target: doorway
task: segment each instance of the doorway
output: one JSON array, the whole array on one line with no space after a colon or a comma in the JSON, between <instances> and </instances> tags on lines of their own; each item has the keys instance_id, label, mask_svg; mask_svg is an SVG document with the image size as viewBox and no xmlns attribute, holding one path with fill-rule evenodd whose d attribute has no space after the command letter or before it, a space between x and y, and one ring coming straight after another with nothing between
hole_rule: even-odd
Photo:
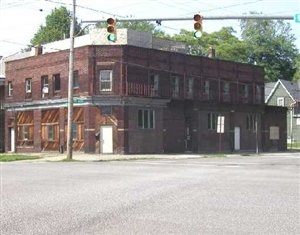
<instances>
[{"instance_id":1,"label":"doorway","mask_svg":"<svg viewBox=\"0 0 300 235\"><path fill-rule=\"evenodd\" d=\"M113 127L111 126L101 126L100 129L100 137L101 153L113 153Z\"/></svg>"},{"instance_id":2,"label":"doorway","mask_svg":"<svg viewBox=\"0 0 300 235\"><path fill-rule=\"evenodd\" d=\"M234 127L234 149L235 151L239 151L240 149L240 127Z\"/></svg>"},{"instance_id":3,"label":"doorway","mask_svg":"<svg viewBox=\"0 0 300 235\"><path fill-rule=\"evenodd\" d=\"M15 152L15 132L14 128L10 128L10 140L11 144L10 142L11 146L10 152L11 150L11 152Z\"/></svg>"}]
</instances>

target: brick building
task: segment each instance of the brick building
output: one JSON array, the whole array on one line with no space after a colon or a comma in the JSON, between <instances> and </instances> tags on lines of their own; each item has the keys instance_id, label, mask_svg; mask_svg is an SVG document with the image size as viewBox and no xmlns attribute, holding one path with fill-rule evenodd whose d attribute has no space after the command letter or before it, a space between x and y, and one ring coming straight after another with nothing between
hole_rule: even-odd
<instances>
[{"instance_id":1,"label":"brick building","mask_svg":"<svg viewBox=\"0 0 300 235\"><path fill-rule=\"evenodd\" d=\"M265 117L286 112L283 108L264 108L264 93L263 68L256 66L203 57L187 55L180 43L170 47L153 48L154 39L146 40L149 35L143 36L143 40L147 45L135 42L131 46L129 32L125 31L127 43L104 45L100 43L77 44L74 55L74 80L73 84L74 98L73 129L73 150L95 153L120 153L211 152L248 151L276 149L282 150L287 149L283 142L286 138L286 121L279 119L266 120ZM58 151L62 148L66 148L67 130L68 50L62 50L47 53L37 50L35 55L6 62L6 82L5 97L6 101L5 136L6 151L28 152L39 151Z\"/></svg>"}]
</instances>

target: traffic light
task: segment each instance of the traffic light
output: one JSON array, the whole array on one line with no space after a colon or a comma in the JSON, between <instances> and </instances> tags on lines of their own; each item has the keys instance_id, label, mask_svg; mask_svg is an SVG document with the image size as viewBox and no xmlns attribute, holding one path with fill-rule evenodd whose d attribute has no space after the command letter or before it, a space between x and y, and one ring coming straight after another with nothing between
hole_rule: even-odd
<instances>
[{"instance_id":1,"label":"traffic light","mask_svg":"<svg viewBox=\"0 0 300 235\"><path fill-rule=\"evenodd\" d=\"M200 38L202 35L202 23L203 17L200 15L199 14L195 14L193 18L195 22L194 23L194 28L196 31L194 33L194 37L196 38Z\"/></svg>"},{"instance_id":2,"label":"traffic light","mask_svg":"<svg viewBox=\"0 0 300 235\"><path fill-rule=\"evenodd\" d=\"M112 18L108 18L107 21L107 32L109 33L107 37L108 41L115 42L116 42L117 38L116 29L116 20Z\"/></svg>"}]
</instances>

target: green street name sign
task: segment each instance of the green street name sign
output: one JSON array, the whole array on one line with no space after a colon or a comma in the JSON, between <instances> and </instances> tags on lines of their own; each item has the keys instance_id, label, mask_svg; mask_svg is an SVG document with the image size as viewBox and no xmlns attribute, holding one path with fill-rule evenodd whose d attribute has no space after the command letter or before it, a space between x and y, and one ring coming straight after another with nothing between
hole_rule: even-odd
<instances>
[{"instance_id":1,"label":"green street name sign","mask_svg":"<svg viewBox=\"0 0 300 235\"><path fill-rule=\"evenodd\" d=\"M73 102L76 103L84 103L84 100L79 98L73 98Z\"/></svg>"},{"instance_id":2,"label":"green street name sign","mask_svg":"<svg viewBox=\"0 0 300 235\"><path fill-rule=\"evenodd\" d=\"M296 23L300 23L300 14L295 14L294 19Z\"/></svg>"}]
</instances>

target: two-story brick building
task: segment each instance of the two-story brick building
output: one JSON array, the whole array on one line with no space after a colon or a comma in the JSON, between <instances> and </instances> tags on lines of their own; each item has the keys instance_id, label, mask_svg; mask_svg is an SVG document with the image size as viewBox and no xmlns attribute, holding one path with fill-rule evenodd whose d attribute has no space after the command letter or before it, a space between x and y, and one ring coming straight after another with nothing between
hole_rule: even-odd
<instances>
[{"instance_id":1,"label":"two-story brick building","mask_svg":"<svg viewBox=\"0 0 300 235\"><path fill-rule=\"evenodd\" d=\"M126 43L122 44L95 43L95 35L90 37L93 43L76 46L74 56L74 80L73 84L74 98L73 129L73 148L77 151L104 153L145 153L186 152L249 151L275 149L286 150L286 122L284 118L285 110L281 108L264 108L264 93L263 68L256 66L185 54L180 44L166 48L158 47L151 35L143 35L138 44L136 40L133 46L130 42L133 32L125 30ZM34 56L6 62L6 101L5 138L7 151L27 152L49 150L59 151L60 146L66 146L68 73L68 50L61 50L47 53L37 50ZM264 117L269 117L276 113L278 118L268 120ZM170 44L159 44L165 46Z\"/></svg>"}]
</instances>

